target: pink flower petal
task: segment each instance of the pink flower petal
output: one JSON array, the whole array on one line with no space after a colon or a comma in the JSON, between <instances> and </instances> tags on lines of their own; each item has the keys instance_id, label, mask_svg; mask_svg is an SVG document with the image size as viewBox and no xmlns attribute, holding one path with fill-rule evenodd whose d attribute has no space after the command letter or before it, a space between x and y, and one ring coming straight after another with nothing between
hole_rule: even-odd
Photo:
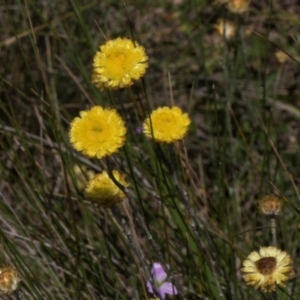
<instances>
[{"instance_id":1,"label":"pink flower petal","mask_svg":"<svg viewBox=\"0 0 300 300\"><path fill-rule=\"evenodd\" d=\"M166 294L172 295L176 295L178 292L176 288L173 284L169 282L167 282L163 283L159 288L159 293L160 291L161 295Z\"/></svg>"},{"instance_id":2,"label":"pink flower petal","mask_svg":"<svg viewBox=\"0 0 300 300\"><path fill-rule=\"evenodd\" d=\"M154 294L154 291L151 283L150 282L149 280L146 285L149 293Z\"/></svg>"},{"instance_id":3,"label":"pink flower petal","mask_svg":"<svg viewBox=\"0 0 300 300\"><path fill-rule=\"evenodd\" d=\"M162 281L166 279L167 278L167 274L164 270L161 264L159 263L153 263L153 265L151 270L152 276L153 274L153 279L156 281Z\"/></svg>"}]
</instances>

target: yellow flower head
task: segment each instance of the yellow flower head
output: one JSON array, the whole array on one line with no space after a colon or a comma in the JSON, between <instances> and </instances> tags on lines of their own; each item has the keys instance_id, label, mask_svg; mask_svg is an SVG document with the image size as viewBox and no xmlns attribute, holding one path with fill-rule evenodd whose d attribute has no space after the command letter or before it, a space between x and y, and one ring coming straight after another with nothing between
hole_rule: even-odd
<instances>
[{"instance_id":1,"label":"yellow flower head","mask_svg":"<svg viewBox=\"0 0 300 300\"><path fill-rule=\"evenodd\" d=\"M137 80L143 76L148 66L147 62L148 58L143 47L129 39L123 38L118 38L113 40L107 41L104 45L100 46L100 51L97 52L94 58L92 76L92 82L100 89L106 88L115 89L127 87L133 84L133 80Z\"/></svg>"},{"instance_id":2,"label":"yellow flower head","mask_svg":"<svg viewBox=\"0 0 300 300\"><path fill-rule=\"evenodd\" d=\"M103 171L101 174L97 174L93 179L89 181L88 185L85 191L87 195L92 201L101 206L105 208L111 207L117 203L122 202L125 197L126 197L124 193L120 190L110 178L107 172ZM125 175L119 173L118 171L114 170L113 175L117 182L118 182L125 187L129 186L125 179Z\"/></svg>"},{"instance_id":3,"label":"yellow flower head","mask_svg":"<svg viewBox=\"0 0 300 300\"><path fill-rule=\"evenodd\" d=\"M282 208L282 202L279 198L274 195L266 195L268 196L264 196L259 202L259 207L262 213L266 215L272 215L270 216L278 215L280 212Z\"/></svg>"},{"instance_id":4,"label":"yellow flower head","mask_svg":"<svg viewBox=\"0 0 300 300\"><path fill-rule=\"evenodd\" d=\"M285 282L292 278L293 274L293 270L291 257L285 252L278 249L274 247L262 247L259 252L259 253L255 251L250 253L246 260L243 261L243 268L241 269L244 274L243 277L247 284L252 286L256 289L261 288L265 292L270 292L276 290L276 285L285 286Z\"/></svg>"},{"instance_id":5,"label":"yellow flower head","mask_svg":"<svg viewBox=\"0 0 300 300\"><path fill-rule=\"evenodd\" d=\"M187 132L191 121L187 114L182 112L180 108L175 106L171 108L167 107L162 107L157 109L152 112L150 116L146 119L143 126L143 130L145 135L151 138L153 137L156 142L163 142L170 143L179 140L183 138Z\"/></svg>"},{"instance_id":6,"label":"yellow flower head","mask_svg":"<svg viewBox=\"0 0 300 300\"><path fill-rule=\"evenodd\" d=\"M14 268L7 266L0 268L0 295L6 295L11 293L16 290L18 286L21 279L18 273Z\"/></svg>"},{"instance_id":7,"label":"yellow flower head","mask_svg":"<svg viewBox=\"0 0 300 300\"><path fill-rule=\"evenodd\" d=\"M113 109L106 109L99 106L95 106L88 111L80 111L80 117L76 117L71 123L71 127L69 133L70 141L75 149L90 157L102 158L116 152L119 148L123 146L125 139L126 130L124 122L120 115Z\"/></svg>"},{"instance_id":8,"label":"yellow flower head","mask_svg":"<svg viewBox=\"0 0 300 300\"><path fill-rule=\"evenodd\" d=\"M222 19L218 19L215 25L214 26L215 28L218 32L220 36L226 36L224 37L228 40L232 38L235 35L236 31L236 27L234 23L228 20Z\"/></svg>"},{"instance_id":9,"label":"yellow flower head","mask_svg":"<svg viewBox=\"0 0 300 300\"><path fill-rule=\"evenodd\" d=\"M241 14L247 11L250 3L250 0L229 0L227 4L227 6L228 10L234 13Z\"/></svg>"}]
</instances>

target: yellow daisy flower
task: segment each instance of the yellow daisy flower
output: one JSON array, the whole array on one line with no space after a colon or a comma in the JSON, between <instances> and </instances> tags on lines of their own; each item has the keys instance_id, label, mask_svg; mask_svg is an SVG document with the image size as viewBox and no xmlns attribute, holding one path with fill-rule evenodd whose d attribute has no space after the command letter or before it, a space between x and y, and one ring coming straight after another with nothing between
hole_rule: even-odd
<instances>
[{"instance_id":1,"label":"yellow daisy flower","mask_svg":"<svg viewBox=\"0 0 300 300\"><path fill-rule=\"evenodd\" d=\"M92 76L92 82L100 89L106 88L115 89L127 87L133 84L133 80L137 80L143 76L148 66L147 62L148 58L143 47L129 39L123 38L118 38L113 40L107 41L104 45L100 46L100 51L97 52L94 58Z\"/></svg>"},{"instance_id":2,"label":"yellow daisy flower","mask_svg":"<svg viewBox=\"0 0 300 300\"><path fill-rule=\"evenodd\" d=\"M125 197L126 197L124 193L120 190L110 178L107 172L103 171L102 173L96 175L93 179L89 181L88 185L85 191L87 195L92 201L101 206L105 208L111 207L117 203L122 202ZM113 175L117 182L118 182L125 187L129 186L129 183L126 182L124 174L120 174L118 171L114 170Z\"/></svg>"},{"instance_id":3,"label":"yellow daisy flower","mask_svg":"<svg viewBox=\"0 0 300 300\"><path fill-rule=\"evenodd\" d=\"M18 272L13 268L9 266L5 266L0 268L0 295L6 295L11 293L17 289L20 281L21 279L19 276Z\"/></svg>"},{"instance_id":4,"label":"yellow daisy flower","mask_svg":"<svg viewBox=\"0 0 300 300\"><path fill-rule=\"evenodd\" d=\"M259 253L255 251L250 253L246 260L243 261L243 268L241 269L244 274L243 277L247 284L252 286L256 289L261 288L265 292L270 292L276 290L276 285L285 286L285 282L289 280L293 275L292 259L287 253L278 249L274 247L261 247Z\"/></svg>"},{"instance_id":5,"label":"yellow daisy flower","mask_svg":"<svg viewBox=\"0 0 300 300\"><path fill-rule=\"evenodd\" d=\"M125 139L126 130L124 121L118 113L113 109L105 109L100 106L96 106L87 111L80 111L80 117L76 117L71 123L71 127L69 133L70 141L75 149L90 157L102 158L117 152L119 148L123 146Z\"/></svg>"},{"instance_id":6,"label":"yellow daisy flower","mask_svg":"<svg viewBox=\"0 0 300 300\"><path fill-rule=\"evenodd\" d=\"M149 117L145 121L143 125L143 130L145 135L151 138L153 137L156 142L163 142L170 143L179 140L183 138L187 132L191 121L187 114L182 112L182 110L178 107L175 106L171 108L167 107L161 107L153 111Z\"/></svg>"}]
</instances>

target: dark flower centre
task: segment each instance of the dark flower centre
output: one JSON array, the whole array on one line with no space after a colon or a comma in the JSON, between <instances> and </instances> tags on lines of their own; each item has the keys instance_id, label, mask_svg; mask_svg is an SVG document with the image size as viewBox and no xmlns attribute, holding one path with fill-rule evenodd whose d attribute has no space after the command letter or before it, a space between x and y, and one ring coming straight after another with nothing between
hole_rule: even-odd
<instances>
[{"instance_id":1,"label":"dark flower centre","mask_svg":"<svg viewBox=\"0 0 300 300\"><path fill-rule=\"evenodd\" d=\"M265 257L255 262L256 267L261 274L265 275L269 275L273 273L276 267L276 259L273 257Z\"/></svg>"}]
</instances>

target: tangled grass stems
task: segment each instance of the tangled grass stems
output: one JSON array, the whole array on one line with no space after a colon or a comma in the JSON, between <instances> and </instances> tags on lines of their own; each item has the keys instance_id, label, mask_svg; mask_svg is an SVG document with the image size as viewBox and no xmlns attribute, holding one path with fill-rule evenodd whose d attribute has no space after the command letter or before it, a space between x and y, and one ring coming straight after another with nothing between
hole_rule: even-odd
<instances>
[{"instance_id":1,"label":"tangled grass stems","mask_svg":"<svg viewBox=\"0 0 300 300\"><path fill-rule=\"evenodd\" d=\"M160 144L157 144L158 151L166 164L168 168L175 187L176 187L177 192L182 203L183 203L188 214L189 222L191 228L194 235L196 241L204 257L207 264L209 265L214 277L217 278L217 274L215 260L212 255L213 251L212 242L210 237L206 229L207 228L202 228L198 226L198 222L196 220L195 213L193 208L190 202L189 197L187 192L179 182L176 171L175 164L171 164L168 160L163 151ZM210 248L208 251L205 246L202 242L200 237L199 230L201 230L201 233L205 236ZM221 299L225 298L221 287L218 281L216 281L217 287L219 292L219 296ZM171 153L171 156L175 157L174 149L174 145L168 145ZM178 160L173 159L174 162Z\"/></svg>"},{"instance_id":2,"label":"tangled grass stems","mask_svg":"<svg viewBox=\"0 0 300 300\"><path fill-rule=\"evenodd\" d=\"M1 234L7 236L1 242L9 256L8 261L18 269L23 278L19 288L11 298L34 299L130 299L147 298L143 285L145 277L133 274L132 269L144 271L115 217L94 209L85 199L72 166L79 163L97 171L103 162L88 160L71 149L65 136L69 121L77 112L93 105L110 105L126 117L130 130L141 124L140 116L145 119L152 108L170 103L184 108L188 105L193 122L186 145L187 171L183 166L175 171L179 188L164 163L160 166L161 155L157 154L152 142L129 130L126 148L132 157L124 159L123 151L113 158L121 168L134 177L135 190L127 190L139 213L131 211L126 220L132 232L133 241L143 250L148 268L150 258L159 256L146 238L152 239L140 226L139 214L166 261L171 260L186 299L219 299L217 281L228 299L297 299L300 289L294 282L287 283L287 292L277 286L273 294L262 295L260 291L251 290L241 279L239 254L271 241L269 219L256 214L257 197L271 190L266 182L272 182L279 193L286 196L286 211L277 222L277 243L289 251L297 266L298 225L299 211L297 207L299 167L299 108L298 62L299 3L251 1L249 12L240 17L228 11L226 3L218 8L208 1L173 1L161 1L155 5L150 1L132 1L126 8L116 0L90 2L85 8L74 1L61 4L57 1L44 2L39 5L29 1L3 4L0 14L3 27L1 89L0 111L1 196L6 200L1 202ZM127 90L99 92L90 81L90 67L95 48L102 40L121 36L141 41L149 57L149 67L145 76ZM227 38L228 30L223 31L223 42L211 26L221 17L235 24L235 35ZM215 277L197 242L198 238L217 266ZM274 54L278 49L290 54L290 59L279 62ZM133 112L132 97L133 93L141 108ZM187 206L182 199L184 191L188 193ZM131 268L130 258L134 258L137 265ZM173 167L173 159L165 152ZM268 124L266 133L263 124ZM226 26L224 21L218 26Z\"/></svg>"},{"instance_id":3,"label":"tangled grass stems","mask_svg":"<svg viewBox=\"0 0 300 300\"><path fill-rule=\"evenodd\" d=\"M123 216L122 215L117 207L118 206L112 206L111 210L113 214L123 229L129 245L135 254L143 268L146 279L146 281L149 281L155 289L155 286L153 278L154 277L152 277L145 261L145 256L144 254L134 242L132 238L132 235L127 221L125 217ZM113 181L113 174L111 178ZM117 181L113 182L117 185L116 183ZM119 184L119 189L121 185ZM158 294L158 291L155 292Z\"/></svg>"},{"instance_id":4,"label":"tangled grass stems","mask_svg":"<svg viewBox=\"0 0 300 300\"><path fill-rule=\"evenodd\" d=\"M138 207L134 201L131 197L127 187L125 187L118 182L115 178L113 173L112 172L110 167L109 167L108 168L108 174L110 178L126 196L132 209L134 219L136 217L139 223L139 224L144 231L146 235L148 240L151 244L163 268L167 275L167 278L173 282L174 282L178 290L179 286L179 285L174 278L172 273L168 267L159 248L152 235L147 226L143 217L139 211ZM108 165L109 166L109 164L108 160L106 160L106 161ZM150 282L153 284L153 281ZM180 295L180 292L177 293Z\"/></svg>"},{"instance_id":5,"label":"tangled grass stems","mask_svg":"<svg viewBox=\"0 0 300 300\"><path fill-rule=\"evenodd\" d=\"M204 257L206 262L210 268L211 271L214 277L217 278L217 274L215 260L211 253L213 253L213 244L209 235L205 228L200 228L196 219L195 214L189 199L187 191L183 188L181 184L179 183L176 171L175 164L171 164L164 153L164 152L160 143L155 143L155 148L157 152L158 161L162 169L162 160L169 171L171 178L179 196L179 198L183 204L188 214L189 224L192 230L195 239ZM201 230L201 232L206 238L206 240L210 246L210 250L207 250L205 246L202 242L200 237L199 230ZM175 145L171 144L167 146L173 158L172 162L176 162L175 154L173 146ZM224 298L224 295L221 287L218 281L216 283L219 293L220 300Z\"/></svg>"}]
</instances>

